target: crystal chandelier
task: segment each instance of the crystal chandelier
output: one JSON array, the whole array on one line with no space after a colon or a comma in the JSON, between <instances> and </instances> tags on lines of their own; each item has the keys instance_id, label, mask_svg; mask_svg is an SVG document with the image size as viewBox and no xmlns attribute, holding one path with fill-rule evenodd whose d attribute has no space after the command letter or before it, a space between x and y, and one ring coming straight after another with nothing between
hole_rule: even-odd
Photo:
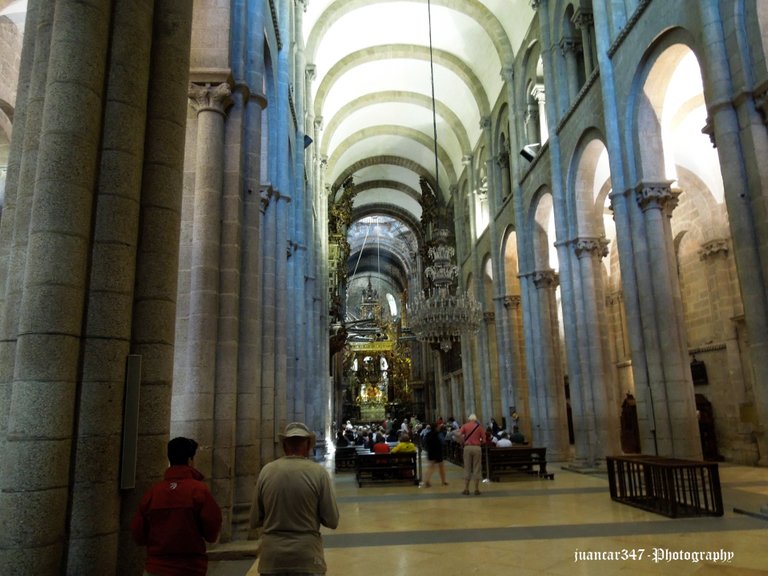
<instances>
[{"instance_id":1,"label":"crystal chandelier","mask_svg":"<svg viewBox=\"0 0 768 576\"><path fill-rule=\"evenodd\" d=\"M445 352L451 350L454 341L459 341L462 334L476 332L479 328L482 317L481 305L467 293L452 293L451 288L458 273L458 266L452 263L454 249L445 243L449 232L443 228L434 231L436 245L429 248L429 254L433 264L425 269L425 274L431 281L433 287L426 292L419 292L412 303L409 315L411 328L418 340L437 345Z\"/></svg>"},{"instance_id":2,"label":"crystal chandelier","mask_svg":"<svg viewBox=\"0 0 768 576\"><path fill-rule=\"evenodd\" d=\"M409 318L412 331L418 340L439 346L442 351L447 352L451 350L453 343L460 340L461 335L476 332L479 328L482 317L481 305L467 293L452 293L451 288L459 273L459 267L452 263L455 249L447 244L448 230L441 228L433 230L434 245L429 248L428 254L433 263L425 269L425 275L431 282L432 288L417 294L409 308ZM431 4L428 0L430 69L433 129L434 136L435 176L436 185L435 192L439 192L439 182L436 109L431 17Z\"/></svg>"}]
</instances>

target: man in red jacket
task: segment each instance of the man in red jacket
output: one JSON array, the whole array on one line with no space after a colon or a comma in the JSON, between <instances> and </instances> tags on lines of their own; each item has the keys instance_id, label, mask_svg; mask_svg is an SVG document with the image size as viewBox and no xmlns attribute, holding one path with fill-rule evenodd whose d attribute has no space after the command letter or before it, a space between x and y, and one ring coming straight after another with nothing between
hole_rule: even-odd
<instances>
[{"instance_id":1,"label":"man in red jacket","mask_svg":"<svg viewBox=\"0 0 768 576\"><path fill-rule=\"evenodd\" d=\"M221 510L203 480L202 474L192 466L198 443L191 439L178 437L169 441L167 450L170 467L165 471L164 480L153 485L143 496L131 525L134 540L140 545L147 546L147 557L144 576L205 576L208 564L205 541L214 542L218 537L222 522Z\"/></svg>"}]
</instances>

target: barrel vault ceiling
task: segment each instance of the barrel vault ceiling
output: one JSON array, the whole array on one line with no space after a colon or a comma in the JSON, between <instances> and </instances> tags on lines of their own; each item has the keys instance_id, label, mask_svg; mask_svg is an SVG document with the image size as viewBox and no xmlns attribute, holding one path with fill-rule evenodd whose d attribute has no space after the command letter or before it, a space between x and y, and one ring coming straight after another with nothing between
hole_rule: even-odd
<instances>
[{"instance_id":1,"label":"barrel vault ceiling","mask_svg":"<svg viewBox=\"0 0 768 576\"><path fill-rule=\"evenodd\" d=\"M355 193L353 211L358 223L350 228L349 276L372 273L386 285L402 286L403 277L413 272L408 267L416 240L409 226L421 220L420 177L437 186L445 203L465 168L461 160L475 149L481 136L481 119L488 116L503 92L502 68L516 57L535 13L529 0L412 0L309 0L303 18L306 62L314 76L309 90L310 111L319 127L314 153L325 161L325 185L340 194L342 185L351 176ZM435 160L430 56L430 14L437 137L437 164ZM394 223L382 215L394 216Z\"/></svg>"}]
</instances>

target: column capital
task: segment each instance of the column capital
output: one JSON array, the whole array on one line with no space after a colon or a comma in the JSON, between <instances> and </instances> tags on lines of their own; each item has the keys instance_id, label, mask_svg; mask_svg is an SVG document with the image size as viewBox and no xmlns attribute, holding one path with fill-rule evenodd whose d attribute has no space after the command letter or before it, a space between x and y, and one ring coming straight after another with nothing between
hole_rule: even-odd
<instances>
[{"instance_id":1,"label":"column capital","mask_svg":"<svg viewBox=\"0 0 768 576\"><path fill-rule=\"evenodd\" d=\"M554 288L559 285L559 275L555 270L549 269L551 270L541 270L533 272L533 281L537 289Z\"/></svg>"},{"instance_id":2,"label":"column capital","mask_svg":"<svg viewBox=\"0 0 768 576\"><path fill-rule=\"evenodd\" d=\"M503 66L501 70L500 69L500 74L502 81L512 84L514 81L514 77L515 75L513 66Z\"/></svg>"},{"instance_id":3,"label":"column capital","mask_svg":"<svg viewBox=\"0 0 768 576\"><path fill-rule=\"evenodd\" d=\"M714 239L702 244L701 248L698 252L701 260L705 260L711 257L719 255L727 257L729 250L728 239Z\"/></svg>"},{"instance_id":4,"label":"column capital","mask_svg":"<svg viewBox=\"0 0 768 576\"><path fill-rule=\"evenodd\" d=\"M305 67L305 75L308 82L311 82L315 80L317 72L315 64L307 64Z\"/></svg>"},{"instance_id":5,"label":"column capital","mask_svg":"<svg viewBox=\"0 0 768 576\"><path fill-rule=\"evenodd\" d=\"M755 105L757 109L760 113L764 124L768 126L768 83L765 84L756 90L754 95Z\"/></svg>"},{"instance_id":6,"label":"column capital","mask_svg":"<svg viewBox=\"0 0 768 576\"><path fill-rule=\"evenodd\" d=\"M492 310L488 312L484 312L483 315L483 319L486 324L490 324L495 322L495 314Z\"/></svg>"},{"instance_id":7,"label":"column capital","mask_svg":"<svg viewBox=\"0 0 768 576\"><path fill-rule=\"evenodd\" d=\"M573 241L574 251L578 259L579 258L590 256L595 256L601 259L606 257L609 253L608 247L610 243L610 241L604 237L583 237L581 238L577 238Z\"/></svg>"},{"instance_id":8,"label":"column capital","mask_svg":"<svg viewBox=\"0 0 768 576\"><path fill-rule=\"evenodd\" d=\"M499 167L503 169L509 169L509 150L502 150L496 157L496 162Z\"/></svg>"},{"instance_id":9,"label":"column capital","mask_svg":"<svg viewBox=\"0 0 768 576\"><path fill-rule=\"evenodd\" d=\"M643 212L653 209L658 209L663 211L666 215L670 216L677 204L681 191L672 189L672 181L659 181L657 182L640 182L635 188L636 198L638 205Z\"/></svg>"},{"instance_id":10,"label":"column capital","mask_svg":"<svg viewBox=\"0 0 768 576\"><path fill-rule=\"evenodd\" d=\"M582 28L592 26L594 23L594 19L593 14L590 10L586 10L579 6L575 11L570 21L578 28Z\"/></svg>"},{"instance_id":11,"label":"column capital","mask_svg":"<svg viewBox=\"0 0 768 576\"><path fill-rule=\"evenodd\" d=\"M521 305L521 295L504 295L503 298L503 304L505 309L511 308L514 310L519 310Z\"/></svg>"},{"instance_id":12,"label":"column capital","mask_svg":"<svg viewBox=\"0 0 768 576\"><path fill-rule=\"evenodd\" d=\"M576 53L580 51L581 47L581 43L579 40L569 37L563 37L560 41L559 45L561 52L564 56L570 53Z\"/></svg>"},{"instance_id":13,"label":"column capital","mask_svg":"<svg viewBox=\"0 0 768 576\"><path fill-rule=\"evenodd\" d=\"M546 101L546 91L544 83L538 83L533 85L530 92L531 96L540 104L545 103Z\"/></svg>"},{"instance_id":14,"label":"column capital","mask_svg":"<svg viewBox=\"0 0 768 576\"><path fill-rule=\"evenodd\" d=\"M231 89L228 83L224 82L216 85L211 85L210 83L202 84L193 83L189 85L188 92L188 98L192 101L193 105L198 113L208 110L220 113L224 115L227 109L232 104L231 93Z\"/></svg>"},{"instance_id":15,"label":"column capital","mask_svg":"<svg viewBox=\"0 0 768 576\"><path fill-rule=\"evenodd\" d=\"M713 147L716 148L717 146L713 122L711 116L707 116L704 127L701 129L701 133L708 135Z\"/></svg>"},{"instance_id":16,"label":"column capital","mask_svg":"<svg viewBox=\"0 0 768 576\"><path fill-rule=\"evenodd\" d=\"M472 163L473 159L473 155L471 154L466 154L462 156L462 164L466 165L470 165Z\"/></svg>"},{"instance_id":17,"label":"column capital","mask_svg":"<svg viewBox=\"0 0 768 576\"><path fill-rule=\"evenodd\" d=\"M482 116L480 119L479 126L482 130L486 130L491 128L491 120L490 116Z\"/></svg>"}]
</instances>

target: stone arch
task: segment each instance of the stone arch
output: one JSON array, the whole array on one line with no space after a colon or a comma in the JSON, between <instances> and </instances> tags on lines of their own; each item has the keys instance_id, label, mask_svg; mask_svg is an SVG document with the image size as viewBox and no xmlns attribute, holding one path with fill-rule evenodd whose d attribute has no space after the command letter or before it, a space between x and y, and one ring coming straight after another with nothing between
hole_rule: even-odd
<instances>
[{"instance_id":1,"label":"stone arch","mask_svg":"<svg viewBox=\"0 0 768 576\"><path fill-rule=\"evenodd\" d=\"M434 155L433 140L422 131L408 127L396 125L379 125L361 130L352 135L335 147L334 152L328 159L328 171L332 172L335 165L347 151L363 140L383 136L401 136L414 141L426 148L429 153ZM447 174L449 183L456 182L456 175L447 153L443 147L438 144L438 155L440 162Z\"/></svg>"},{"instance_id":2,"label":"stone arch","mask_svg":"<svg viewBox=\"0 0 768 576\"><path fill-rule=\"evenodd\" d=\"M627 105L628 125L632 127L627 132L627 147L630 152L629 157L635 159L636 164L629 167L637 180L655 181L674 180L674 168L670 150L665 145L663 119L666 96L675 72L681 61L694 50L694 45L688 32L681 28L675 28L664 35L648 49L642 60L632 86L632 92Z\"/></svg>"},{"instance_id":3,"label":"stone arch","mask_svg":"<svg viewBox=\"0 0 768 576\"><path fill-rule=\"evenodd\" d=\"M610 181L610 174L606 172L607 166L607 151L602 134L597 129L591 129L584 133L574 153L568 179L568 188L572 193L567 195L573 221L568 223L573 235L577 237L599 237L605 235L603 215L607 193L605 187L606 181ZM602 157L603 166L602 175L600 169ZM598 176L601 181L597 181Z\"/></svg>"},{"instance_id":4,"label":"stone arch","mask_svg":"<svg viewBox=\"0 0 768 576\"><path fill-rule=\"evenodd\" d=\"M432 101L430 97L421 93L398 91L388 91L368 94L347 103L329 121L323 132L321 148L321 154L326 155L332 137L345 118L356 111L377 102L411 103L423 107L431 112ZM436 114L451 126L453 135L457 140L462 151L468 153L471 149L467 132L457 116L450 108L440 101L436 101Z\"/></svg>"},{"instance_id":5,"label":"stone arch","mask_svg":"<svg viewBox=\"0 0 768 576\"><path fill-rule=\"evenodd\" d=\"M514 57L514 52L503 26L496 16L478 0L431 0L433 5L440 6L460 12L475 20L483 29L488 31L488 35L496 50L500 62L511 62ZM372 0L349 0L333 4L325 11L314 27L306 43L306 49L307 61L313 61L318 48L321 44L325 35L333 23L343 15L370 4ZM374 0L379 3L391 2L394 0ZM412 0L418 3L426 3L427 0Z\"/></svg>"},{"instance_id":6,"label":"stone arch","mask_svg":"<svg viewBox=\"0 0 768 576\"><path fill-rule=\"evenodd\" d=\"M543 187L537 194L531 206L530 236L533 261L535 270L543 270L554 268L551 261L552 248L554 244L554 202L551 192Z\"/></svg>"}]
</instances>

